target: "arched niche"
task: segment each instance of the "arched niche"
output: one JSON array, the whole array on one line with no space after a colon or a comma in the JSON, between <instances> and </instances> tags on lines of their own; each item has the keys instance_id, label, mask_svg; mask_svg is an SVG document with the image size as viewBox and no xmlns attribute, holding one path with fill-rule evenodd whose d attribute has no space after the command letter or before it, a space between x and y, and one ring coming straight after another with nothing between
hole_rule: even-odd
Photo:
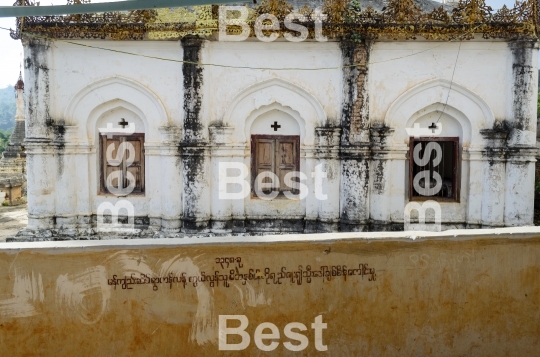
<instances>
[{"instance_id":1,"label":"arched niche","mask_svg":"<svg viewBox=\"0 0 540 357\"><path fill-rule=\"evenodd\" d=\"M444 132L445 122L448 127L447 132L457 130L457 122L461 128L461 139L463 145L473 147L482 147L484 140L480 134L480 130L492 127L495 121L493 113L485 101L473 92L455 83L442 79L438 79L417 85L401 95L394 101L387 112L384 120L387 125L395 130L390 141L392 145L401 145L408 144L408 134L405 128L413 128L415 122L426 123L430 120L437 123L438 117L443 124L443 132L439 136L447 136Z\"/></svg>"},{"instance_id":2,"label":"arched niche","mask_svg":"<svg viewBox=\"0 0 540 357\"><path fill-rule=\"evenodd\" d=\"M300 142L303 142L305 135L305 124L303 120L297 112L293 111L289 108L285 108L275 102L274 104L260 108L251 113L246 121L245 132L246 137L250 137L252 135L296 135L300 136ZM274 131L274 125L277 121L278 129Z\"/></svg>"},{"instance_id":3,"label":"arched niche","mask_svg":"<svg viewBox=\"0 0 540 357\"><path fill-rule=\"evenodd\" d=\"M467 117L463 113L456 109L447 105L446 107L442 103L437 103L428 106L413 114L406 123L406 128L414 128L415 124L419 124L419 127L423 128L427 128L434 123L442 123L442 132L436 136L443 137L460 137L460 144L467 146L470 144L472 135L471 124ZM408 137L407 135L406 143L408 144Z\"/></svg>"},{"instance_id":4,"label":"arched niche","mask_svg":"<svg viewBox=\"0 0 540 357\"><path fill-rule=\"evenodd\" d=\"M148 129L148 124L145 119L144 114L138 107L120 100L113 100L113 101L101 104L90 113L88 123L87 121L88 130L87 128L89 142L93 143L97 143L99 132L104 132L104 130L109 128L116 129L123 129L122 125L118 122L123 119L134 126L134 133L147 133Z\"/></svg>"},{"instance_id":5,"label":"arched niche","mask_svg":"<svg viewBox=\"0 0 540 357\"><path fill-rule=\"evenodd\" d=\"M272 79L253 85L245 89L235 97L223 117L223 123L234 128L233 138L237 142L249 142L252 126L255 120L266 113L276 110L289 115L297 121L300 131L302 145L314 145L315 139L315 127L326 124L326 115L319 101L304 89L296 85L280 79ZM267 115L278 115L274 112ZM279 133L274 131L273 135ZM277 135L288 135L281 133Z\"/></svg>"},{"instance_id":6,"label":"arched niche","mask_svg":"<svg viewBox=\"0 0 540 357\"><path fill-rule=\"evenodd\" d=\"M158 97L141 84L126 78L115 76L95 82L87 86L73 97L66 109L64 117L67 125L77 126L77 137L81 140L86 140L90 143L94 142L99 119L108 111L115 110L126 110L134 113L143 126L147 142L160 140L159 126L166 126L168 121L165 109ZM119 120L112 120L113 126ZM152 121L152 125L147 124Z\"/></svg>"}]
</instances>

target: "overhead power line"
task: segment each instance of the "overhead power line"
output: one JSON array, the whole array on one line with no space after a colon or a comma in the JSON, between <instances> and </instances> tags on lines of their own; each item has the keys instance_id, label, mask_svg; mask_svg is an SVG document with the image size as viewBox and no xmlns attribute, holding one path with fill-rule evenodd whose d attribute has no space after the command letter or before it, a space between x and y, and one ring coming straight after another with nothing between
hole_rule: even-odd
<instances>
[{"instance_id":1,"label":"overhead power line","mask_svg":"<svg viewBox=\"0 0 540 357\"><path fill-rule=\"evenodd\" d=\"M90 44L58 39L57 41L79 46L105 51L146 58L164 61L191 64L201 66L208 66L239 69L260 70L268 70L287 71L291 70L296 71L308 71L329 70L355 67L364 65L366 64L355 63L348 65L344 65L325 67L314 67L310 68L300 67L289 67L285 68L281 67L258 67L250 66L230 65L211 63L203 63L148 55L136 53L109 48L105 48ZM429 48L401 56L377 61L370 61L367 65L371 65L398 60L413 56L436 49L446 44L446 42L442 42ZM48 37L25 32L25 36L30 38L45 39L51 39ZM0 27L0 30L12 31L11 29ZM458 57L461 46L461 39L460 42L460 46L458 50ZM458 40L452 40L448 42L454 42Z\"/></svg>"},{"instance_id":2,"label":"overhead power line","mask_svg":"<svg viewBox=\"0 0 540 357\"><path fill-rule=\"evenodd\" d=\"M212 5L216 1L206 0L129 0L125 1L68 5L46 6L0 6L0 17L16 17L39 16L94 13L120 11L124 11L150 9L178 7L208 5ZM219 0L220 4L250 2L245 0Z\"/></svg>"},{"instance_id":3,"label":"overhead power line","mask_svg":"<svg viewBox=\"0 0 540 357\"><path fill-rule=\"evenodd\" d=\"M437 121L437 123L439 122L442 116L446 109L451 91L452 90L452 86L454 79L455 72L457 67L457 64L459 57L462 42L460 42L459 45L458 51L457 53L455 62L451 77L450 84L447 97L442 111L441 112Z\"/></svg>"}]
</instances>

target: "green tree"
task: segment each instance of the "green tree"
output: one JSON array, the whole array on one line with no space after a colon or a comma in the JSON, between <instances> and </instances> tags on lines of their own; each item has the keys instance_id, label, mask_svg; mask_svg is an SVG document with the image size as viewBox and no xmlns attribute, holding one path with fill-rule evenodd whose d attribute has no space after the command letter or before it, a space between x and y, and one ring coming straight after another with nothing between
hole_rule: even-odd
<instances>
[{"instance_id":1,"label":"green tree","mask_svg":"<svg viewBox=\"0 0 540 357\"><path fill-rule=\"evenodd\" d=\"M0 154L4 151L9 142L11 134L11 131L7 131L0 129Z\"/></svg>"},{"instance_id":2,"label":"green tree","mask_svg":"<svg viewBox=\"0 0 540 357\"><path fill-rule=\"evenodd\" d=\"M9 86L0 90L0 129L3 129L5 131L14 128L15 121L16 105L16 101L15 94L13 86Z\"/></svg>"}]
</instances>

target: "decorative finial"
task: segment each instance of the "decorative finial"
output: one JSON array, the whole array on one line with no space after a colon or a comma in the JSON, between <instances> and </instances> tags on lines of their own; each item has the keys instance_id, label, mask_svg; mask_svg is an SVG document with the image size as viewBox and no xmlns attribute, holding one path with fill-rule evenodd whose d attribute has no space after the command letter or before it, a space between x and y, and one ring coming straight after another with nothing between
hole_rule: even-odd
<instances>
[{"instance_id":1,"label":"decorative finial","mask_svg":"<svg viewBox=\"0 0 540 357\"><path fill-rule=\"evenodd\" d=\"M22 77L22 71L20 71L18 80L15 86L15 90L24 90L24 83Z\"/></svg>"}]
</instances>

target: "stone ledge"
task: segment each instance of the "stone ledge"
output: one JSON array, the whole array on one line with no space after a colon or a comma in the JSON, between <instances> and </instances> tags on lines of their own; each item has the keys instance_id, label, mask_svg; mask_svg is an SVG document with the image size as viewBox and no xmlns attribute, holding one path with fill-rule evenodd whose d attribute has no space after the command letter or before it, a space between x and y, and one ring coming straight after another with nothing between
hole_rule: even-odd
<instances>
[{"instance_id":1,"label":"stone ledge","mask_svg":"<svg viewBox=\"0 0 540 357\"><path fill-rule=\"evenodd\" d=\"M247 233L194 233L172 232L136 229L132 232L125 234L119 233L115 234L110 232L102 233L97 232L93 229L53 229L31 230L25 229L18 232L15 236L7 238L5 242L33 242L56 241L96 241L146 239L156 240L157 239L194 238L232 237L242 237L267 236L268 233L257 232ZM276 235L285 235L289 233L276 233Z\"/></svg>"},{"instance_id":2,"label":"stone ledge","mask_svg":"<svg viewBox=\"0 0 540 357\"><path fill-rule=\"evenodd\" d=\"M0 250L47 248L124 247L149 247L194 245L249 244L294 243L323 243L328 242L361 240L368 241L402 241L406 242L443 241L465 242L470 240L499 238L504 239L523 239L540 238L540 227L532 226L500 228L490 229L461 229L438 232L422 232L418 231L386 232L342 233L292 234L282 234L270 235L241 233L237 234L218 234L214 233L196 234L177 233L166 236L161 236L161 232L154 232L158 236L154 238L147 236L106 236L92 239L87 236L82 236L75 240L65 240L60 236L55 236L58 232L50 229L46 235L33 233L26 230L20 232L16 237L6 240L12 244L0 245Z\"/></svg>"}]
</instances>

